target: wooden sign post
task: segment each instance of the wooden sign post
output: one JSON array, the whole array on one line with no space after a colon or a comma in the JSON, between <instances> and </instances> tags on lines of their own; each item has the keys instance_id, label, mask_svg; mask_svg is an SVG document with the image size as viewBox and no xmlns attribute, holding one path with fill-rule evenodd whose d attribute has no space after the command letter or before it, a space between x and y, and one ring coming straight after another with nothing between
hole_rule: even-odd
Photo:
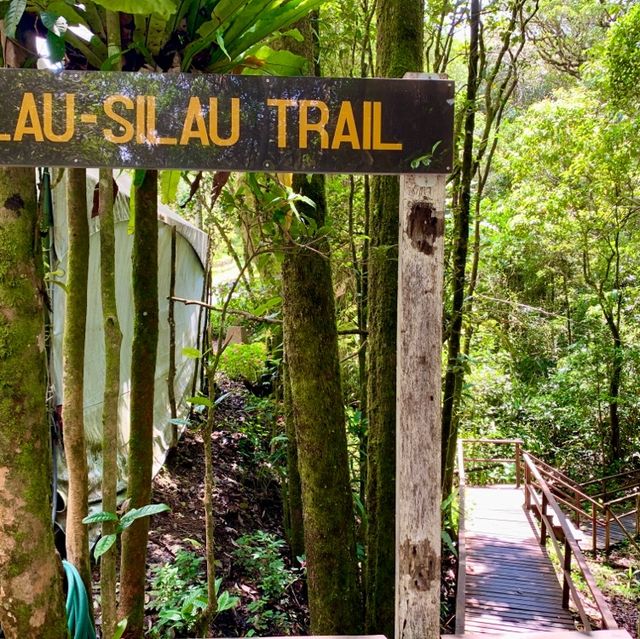
<instances>
[{"instance_id":1,"label":"wooden sign post","mask_svg":"<svg viewBox=\"0 0 640 639\"><path fill-rule=\"evenodd\" d=\"M397 336L396 451L396 598L395 639L434 639L440 635L441 480L441 381L444 215L446 174L437 174L400 176L399 258ZM433 80L433 76L408 73L407 78Z\"/></svg>"},{"instance_id":2,"label":"wooden sign post","mask_svg":"<svg viewBox=\"0 0 640 639\"><path fill-rule=\"evenodd\" d=\"M440 589L441 427L441 349L444 213L445 175L401 176L400 189L400 232L399 255L397 363L396 496L396 604L395 639L434 639L439 636Z\"/></svg>"}]
</instances>

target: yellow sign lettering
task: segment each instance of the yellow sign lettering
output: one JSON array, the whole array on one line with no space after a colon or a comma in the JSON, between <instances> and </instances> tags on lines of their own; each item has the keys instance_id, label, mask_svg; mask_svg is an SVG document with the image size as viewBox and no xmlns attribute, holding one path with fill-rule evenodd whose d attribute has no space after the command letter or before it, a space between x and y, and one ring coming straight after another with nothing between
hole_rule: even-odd
<instances>
[{"instance_id":1,"label":"yellow sign lettering","mask_svg":"<svg viewBox=\"0 0 640 639\"><path fill-rule=\"evenodd\" d=\"M277 142L278 148L286 148L287 144L287 108L297 106L297 101L289 99L267 99L267 106L274 106L278 108L277 116L278 120L277 131Z\"/></svg>"},{"instance_id":2,"label":"yellow sign lettering","mask_svg":"<svg viewBox=\"0 0 640 639\"><path fill-rule=\"evenodd\" d=\"M352 106L350 101L342 101L331 146L332 149L339 149L342 143L346 143L350 144L352 149L360 150L360 143L356 124Z\"/></svg>"},{"instance_id":3,"label":"yellow sign lettering","mask_svg":"<svg viewBox=\"0 0 640 639\"><path fill-rule=\"evenodd\" d=\"M104 101L103 108L106 116L112 120L122 128L122 133L118 134L114 133L112 129L107 128L103 129L103 135L107 141L117 144L122 144L130 142L134 134L134 128L132 123L124 117L117 113L114 109L115 104L122 104L125 109L130 110L134 109L134 103L129 97L121 95L111 95Z\"/></svg>"},{"instance_id":4,"label":"yellow sign lettering","mask_svg":"<svg viewBox=\"0 0 640 639\"><path fill-rule=\"evenodd\" d=\"M189 102L181 136L179 142L180 145L187 145L192 138L199 139L202 145L206 146L209 145L209 138L207 132L201 105L199 97L191 97ZM196 129L193 129L195 123Z\"/></svg>"},{"instance_id":5,"label":"yellow sign lettering","mask_svg":"<svg viewBox=\"0 0 640 639\"><path fill-rule=\"evenodd\" d=\"M238 142L240 135L240 102L239 98L231 98L231 123L229 136L223 139L219 134L218 98L210 98L209 103L209 134L212 142L219 146L232 146Z\"/></svg>"},{"instance_id":6,"label":"yellow sign lettering","mask_svg":"<svg viewBox=\"0 0 640 639\"><path fill-rule=\"evenodd\" d=\"M21 141L25 135L33 135L36 142L43 142L44 138L42 126L35 102L34 94L30 92L26 92L23 96L17 121L13 137L14 141Z\"/></svg>"},{"instance_id":7,"label":"yellow sign lettering","mask_svg":"<svg viewBox=\"0 0 640 639\"><path fill-rule=\"evenodd\" d=\"M326 130L326 126L329 121L329 109L325 102L318 100L301 100L299 103L300 107L299 122L299 148L305 149L308 148L308 133L313 132L319 133L320 139L320 145L321 149L325 149L329 148L329 136ZM312 109L319 111L319 120L316 122L309 122L309 111Z\"/></svg>"},{"instance_id":8,"label":"yellow sign lettering","mask_svg":"<svg viewBox=\"0 0 640 639\"><path fill-rule=\"evenodd\" d=\"M382 102L373 102L373 150L396 151L400 151L403 147L402 143L382 142Z\"/></svg>"},{"instance_id":9,"label":"yellow sign lettering","mask_svg":"<svg viewBox=\"0 0 640 639\"><path fill-rule=\"evenodd\" d=\"M44 135L50 141L56 143L64 143L71 140L75 132L75 95L69 93L65 95L65 129L63 133L57 134L53 131L53 95L50 93L43 93L43 113Z\"/></svg>"}]
</instances>

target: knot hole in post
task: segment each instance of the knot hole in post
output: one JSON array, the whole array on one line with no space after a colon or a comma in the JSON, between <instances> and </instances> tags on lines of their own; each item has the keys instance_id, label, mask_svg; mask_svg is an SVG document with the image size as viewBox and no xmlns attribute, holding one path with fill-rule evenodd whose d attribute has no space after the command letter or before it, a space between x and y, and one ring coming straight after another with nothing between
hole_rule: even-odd
<instances>
[{"instance_id":1,"label":"knot hole in post","mask_svg":"<svg viewBox=\"0 0 640 639\"><path fill-rule=\"evenodd\" d=\"M443 234L444 230L444 220L438 217L435 208L431 202L425 201L421 201L412 203L406 231L413 247L422 253L429 255L433 254L435 240Z\"/></svg>"}]
</instances>

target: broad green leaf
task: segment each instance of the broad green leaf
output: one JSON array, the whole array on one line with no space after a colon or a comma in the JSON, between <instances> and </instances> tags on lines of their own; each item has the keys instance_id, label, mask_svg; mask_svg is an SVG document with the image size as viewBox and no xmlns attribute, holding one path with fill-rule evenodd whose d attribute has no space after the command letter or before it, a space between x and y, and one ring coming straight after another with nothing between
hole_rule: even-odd
<instances>
[{"instance_id":1,"label":"broad green leaf","mask_svg":"<svg viewBox=\"0 0 640 639\"><path fill-rule=\"evenodd\" d=\"M202 353L199 349L192 347L183 347L182 352L183 356L192 359L198 359L202 357Z\"/></svg>"},{"instance_id":2,"label":"broad green leaf","mask_svg":"<svg viewBox=\"0 0 640 639\"><path fill-rule=\"evenodd\" d=\"M65 57L66 47L64 39L56 34L52 31L48 31L46 37L49 54L49 59L54 63L62 61Z\"/></svg>"},{"instance_id":3,"label":"broad green leaf","mask_svg":"<svg viewBox=\"0 0 640 639\"><path fill-rule=\"evenodd\" d=\"M187 402L197 406L205 406L210 408L214 405L211 400L205 397L191 397L186 400Z\"/></svg>"},{"instance_id":4,"label":"broad green leaf","mask_svg":"<svg viewBox=\"0 0 640 639\"><path fill-rule=\"evenodd\" d=\"M16 38L16 29L26 9L27 0L11 0L4 18L4 32L7 38Z\"/></svg>"},{"instance_id":5,"label":"broad green leaf","mask_svg":"<svg viewBox=\"0 0 640 639\"><path fill-rule=\"evenodd\" d=\"M219 47L229 60L231 60L230 56L229 55L225 46L222 30L219 29L216 33L216 41Z\"/></svg>"},{"instance_id":6,"label":"broad green leaf","mask_svg":"<svg viewBox=\"0 0 640 639\"><path fill-rule=\"evenodd\" d=\"M226 610L232 609L238 605L240 601L239 597L230 595L228 591L224 590L219 596L217 602L217 612L220 613Z\"/></svg>"},{"instance_id":7,"label":"broad green leaf","mask_svg":"<svg viewBox=\"0 0 640 639\"><path fill-rule=\"evenodd\" d=\"M178 170L166 170L160 172L159 181L161 200L164 204L169 204L175 201L177 195L177 191L181 178L182 172Z\"/></svg>"},{"instance_id":8,"label":"broad green leaf","mask_svg":"<svg viewBox=\"0 0 640 639\"><path fill-rule=\"evenodd\" d=\"M127 626L128 620L129 619L125 618L121 620L120 620L116 627L116 630L112 638L113 639L121 639Z\"/></svg>"},{"instance_id":9,"label":"broad green leaf","mask_svg":"<svg viewBox=\"0 0 640 639\"><path fill-rule=\"evenodd\" d=\"M100 538L97 543L94 550L94 556L96 560L110 549L115 543L117 538L117 534L110 534Z\"/></svg>"},{"instance_id":10,"label":"broad green leaf","mask_svg":"<svg viewBox=\"0 0 640 639\"><path fill-rule=\"evenodd\" d=\"M172 0L94 0L96 4L105 8L111 11L132 14L157 14L163 18L167 19L176 12L176 3Z\"/></svg>"},{"instance_id":11,"label":"broad green leaf","mask_svg":"<svg viewBox=\"0 0 640 639\"><path fill-rule=\"evenodd\" d=\"M62 1L56 1L47 5L47 13L63 17L66 19L69 24L82 24L86 26L86 21L74 7L74 6ZM49 28L45 22L45 26Z\"/></svg>"},{"instance_id":12,"label":"broad green leaf","mask_svg":"<svg viewBox=\"0 0 640 639\"><path fill-rule=\"evenodd\" d=\"M139 508L135 508L130 510L122 516L120 522L123 530L127 528L135 521L142 518L147 517L170 510L170 507L166 504L151 504Z\"/></svg>"},{"instance_id":13,"label":"broad green leaf","mask_svg":"<svg viewBox=\"0 0 640 639\"><path fill-rule=\"evenodd\" d=\"M249 75L260 75L265 74L283 76L290 76L301 75L307 65L307 60L303 57L297 55L285 50L276 51L265 45L261 47L251 56L242 60L247 66L243 73Z\"/></svg>"},{"instance_id":14,"label":"broad green leaf","mask_svg":"<svg viewBox=\"0 0 640 639\"><path fill-rule=\"evenodd\" d=\"M83 524L91 524L104 522L111 521L118 521L117 514L109 512L103 511L85 517L82 521Z\"/></svg>"}]
</instances>

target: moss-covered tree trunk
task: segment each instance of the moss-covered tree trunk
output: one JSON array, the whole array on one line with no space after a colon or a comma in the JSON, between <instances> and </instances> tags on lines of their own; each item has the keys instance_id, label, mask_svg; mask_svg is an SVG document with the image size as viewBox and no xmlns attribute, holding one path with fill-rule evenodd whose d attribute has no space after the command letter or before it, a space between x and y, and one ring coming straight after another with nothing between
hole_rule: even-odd
<instances>
[{"instance_id":1,"label":"moss-covered tree trunk","mask_svg":"<svg viewBox=\"0 0 640 639\"><path fill-rule=\"evenodd\" d=\"M86 171L82 169L67 169L66 179L68 232L68 247L65 316L63 340L63 436L65 456L68 470L68 492L66 526L66 544L67 558L78 570L90 594L91 580L89 554L88 527L81 522L88 512L88 470L84 426L84 371L89 249L89 236L87 204Z\"/></svg>"},{"instance_id":2,"label":"moss-covered tree trunk","mask_svg":"<svg viewBox=\"0 0 640 639\"><path fill-rule=\"evenodd\" d=\"M130 508L148 505L151 499L154 386L158 337L158 282L157 171L146 171L140 185L134 189L135 231L132 261L134 308L134 333L132 349L130 429L128 465L128 486L127 495ZM145 572L149 519L145 517L136 521L123 535L122 542L120 604L120 616L128 618L128 625L124 637L140 639L143 635Z\"/></svg>"},{"instance_id":3,"label":"moss-covered tree trunk","mask_svg":"<svg viewBox=\"0 0 640 639\"><path fill-rule=\"evenodd\" d=\"M302 501L298 456L290 381L287 362L285 356L282 369L283 373L284 417L287 444L287 478L284 498L285 504L285 529L291 553L292 560L304 554L304 535Z\"/></svg>"},{"instance_id":4,"label":"moss-covered tree trunk","mask_svg":"<svg viewBox=\"0 0 640 639\"><path fill-rule=\"evenodd\" d=\"M344 411L341 390L334 299L327 242L313 238L313 247L292 246L286 254L283 265L283 285L286 349L293 407L301 484L311 626L312 634L355 634L361 629L360 610L361 606L356 567L353 506L349 480ZM307 209L304 213L316 219L318 228L323 227L325 214L324 181L323 176L314 176L310 182L303 176L295 176L293 188L316 202L316 209Z\"/></svg>"},{"instance_id":5,"label":"moss-covered tree trunk","mask_svg":"<svg viewBox=\"0 0 640 639\"><path fill-rule=\"evenodd\" d=\"M287 247L282 269L283 289L284 339L296 437L301 490L309 601L312 634L357 634L362 628L361 605L355 548L355 525L349 473L344 410L339 367L338 342L329 248L326 238L317 236L301 236ZM292 189L315 202L315 207L300 204L302 214L315 220L317 229L324 227L326 214L325 181L323 176L294 175ZM319 76L318 51L318 21L316 13L296 25L305 37L304 43L291 42L291 48L308 59L314 74Z\"/></svg>"},{"instance_id":6,"label":"moss-covered tree trunk","mask_svg":"<svg viewBox=\"0 0 640 639\"><path fill-rule=\"evenodd\" d=\"M370 227L371 242L369 267L368 330L369 373L368 378L368 460L366 502L368 519L365 577L366 591L366 632L394 636L395 528L395 437L396 415L396 334L397 326L398 224L399 178L386 176L373 179L373 206ZM377 75L383 77L402 77L406 72L422 70L423 26L423 0L387 0L378 4Z\"/></svg>"},{"instance_id":7,"label":"moss-covered tree trunk","mask_svg":"<svg viewBox=\"0 0 640 639\"><path fill-rule=\"evenodd\" d=\"M42 292L44 288L38 268L36 222L35 173L33 169L0 168L0 333L0 623L7 639L24 639L31 636L40 639L63 639L67 637L61 563L54 546L51 518L51 450L45 404L46 386Z\"/></svg>"},{"instance_id":8,"label":"moss-covered tree trunk","mask_svg":"<svg viewBox=\"0 0 640 639\"><path fill-rule=\"evenodd\" d=\"M102 423L102 507L103 511L115 513L117 508L117 453L119 444L118 439L118 413L120 378L120 353L122 337L117 314L115 279L114 181L111 168L100 171L99 200L101 267L101 291L105 345L105 384ZM100 561L100 584L102 623L102 632L105 637L111 637L115 631L116 613L117 548L115 544L111 549L102 555ZM114 533L115 529L114 522L103 522L102 529L102 536Z\"/></svg>"}]
</instances>

